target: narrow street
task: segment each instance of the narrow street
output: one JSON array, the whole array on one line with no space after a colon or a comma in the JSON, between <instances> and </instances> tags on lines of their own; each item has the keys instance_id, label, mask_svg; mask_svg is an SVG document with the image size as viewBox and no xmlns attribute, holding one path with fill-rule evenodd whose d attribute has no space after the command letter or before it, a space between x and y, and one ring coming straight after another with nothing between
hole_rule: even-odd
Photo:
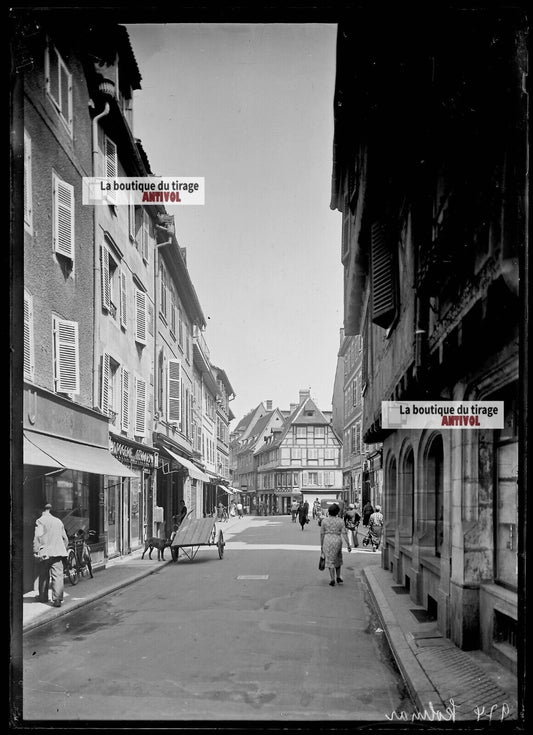
<instances>
[{"instance_id":1,"label":"narrow street","mask_svg":"<svg viewBox=\"0 0 533 735\"><path fill-rule=\"evenodd\" d=\"M359 570L380 564L380 555L360 549L344 556L344 585L328 586L329 574L318 570L319 530L314 520L303 531L286 516L264 518L256 517L228 541L222 561L215 547L201 548L193 561L181 558L177 564L162 565L160 571L27 634L24 639L24 719L34 721L143 721L255 721L383 721L391 711L412 711L412 706L368 602Z\"/></svg>"}]
</instances>

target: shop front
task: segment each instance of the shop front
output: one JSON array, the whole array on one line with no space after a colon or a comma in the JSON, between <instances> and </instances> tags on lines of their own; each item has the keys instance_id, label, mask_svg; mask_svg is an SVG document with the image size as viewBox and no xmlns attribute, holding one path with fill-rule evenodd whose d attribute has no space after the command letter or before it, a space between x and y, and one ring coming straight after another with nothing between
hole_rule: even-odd
<instances>
[{"instance_id":1,"label":"shop front","mask_svg":"<svg viewBox=\"0 0 533 735\"><path fill-rule=\"evenodd\" d=\"M21 497L14 502L22 507L22 560L24 593L34 590L37 573L33 552L33 538L36 520L40 516L45 503L52 503L52 514L62 519L69 536L81 530L95 532L90 541L94 568L106 564L106 545L105 489L110 477L117 477L121 483L125 478L135 478L135 473L114 457L109 450L107 418L89 409L75 405L63 398L32 386L24 394L23 457L23 480Z\"/></svg>"},{"instance_id":2,"label":"shop front","mask_svg":"<svg viewBox=\"0 0 533 735\"><path fill-rule=\"evenodd\" d=\"M154 448L114 435L110 433L110 451L120 462L128 465L134 476L128 477L106 477L106 486L104 495L107 538L107 553L110 558L128 554L142 546L145 540L156 533L154 517L154 503L158 452Z\"/></svg>"}]
</instances>

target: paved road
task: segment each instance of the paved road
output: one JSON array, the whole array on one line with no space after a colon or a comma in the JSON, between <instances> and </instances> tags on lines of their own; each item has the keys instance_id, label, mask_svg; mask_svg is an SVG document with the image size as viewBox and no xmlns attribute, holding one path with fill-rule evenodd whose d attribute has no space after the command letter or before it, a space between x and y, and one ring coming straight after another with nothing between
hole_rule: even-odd
<instances>
[{"instance_id":1,"label":"paved road","mask_svg":"<svg viewBox=\"0 0 533 735\"><path fill-rule=\"evenodd\" d=\"M160 571L24 636L24 721L31 721L270 721L383 721L391 711L412 711L412 706L369 606L359 577L361 567L379 563L379 556L365 551L345 555L344 586L329 587L329 574L318 570L318 528L313 522L303 531L288 518L259 518L231 538L221 561L215 546L201 549L195 559L162 566Z\"/></svg>"}]
</instances>

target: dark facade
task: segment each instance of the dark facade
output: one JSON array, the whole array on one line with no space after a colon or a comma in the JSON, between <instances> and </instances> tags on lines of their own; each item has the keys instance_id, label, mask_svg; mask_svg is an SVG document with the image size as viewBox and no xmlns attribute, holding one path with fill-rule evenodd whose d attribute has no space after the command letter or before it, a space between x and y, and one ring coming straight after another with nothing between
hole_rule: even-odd
<instances>
[{"instance_id":1,"label":"dark facade","mask_svg":"<svg viewBox=\"0 0 533 735\"><path fill-rule=\"evenodd\" d=\"M412 17L403 11L381 19L369 12L356 13L338 27L332 207L343 214L342 260L345 274L345 334L362 336L363 442L382 445L385 534L382 562L396 581L408 588L413 600L435 615L440 630L464 649L480 648L516 670L519 572L517 531L523 511L519 467L520 384L519 355L521 347L519 275L527 246L526 215L526 27L519 10L437 10ZM381 422L381 400L505 400L505 429L498 431L383 430Z\"/></svg>"}]
</instances>

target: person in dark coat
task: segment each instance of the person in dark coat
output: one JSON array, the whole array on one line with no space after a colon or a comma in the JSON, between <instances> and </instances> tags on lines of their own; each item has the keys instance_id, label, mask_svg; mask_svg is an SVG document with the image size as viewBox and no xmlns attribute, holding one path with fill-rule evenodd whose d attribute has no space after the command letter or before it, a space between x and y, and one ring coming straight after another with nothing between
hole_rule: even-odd
<instances>
[{"instance_id":1,"label":"person in dark coat","mask_svg":"<svg viewBox=\"0 0 533 735\"><path fill-rule=\"evenodd\" d=\"M305 526L309 521L308 515L309 513L309 505L307 501L300 505L298 512L298 520L301 526L301 530L303 531Z\"/></svg>"},{"instance_id":2,"label":"person in dark coat","mask_svg":"<svg viewBox=\"0 0 533 735\"><path fill-rule=\"evenodd\" d=\"M371 515L374 511L374 509L370 501L368 500L365 505L364 505L362 510L363 516L363 526L368 526L369 520Z\"/></svg>"}]
</instances>

